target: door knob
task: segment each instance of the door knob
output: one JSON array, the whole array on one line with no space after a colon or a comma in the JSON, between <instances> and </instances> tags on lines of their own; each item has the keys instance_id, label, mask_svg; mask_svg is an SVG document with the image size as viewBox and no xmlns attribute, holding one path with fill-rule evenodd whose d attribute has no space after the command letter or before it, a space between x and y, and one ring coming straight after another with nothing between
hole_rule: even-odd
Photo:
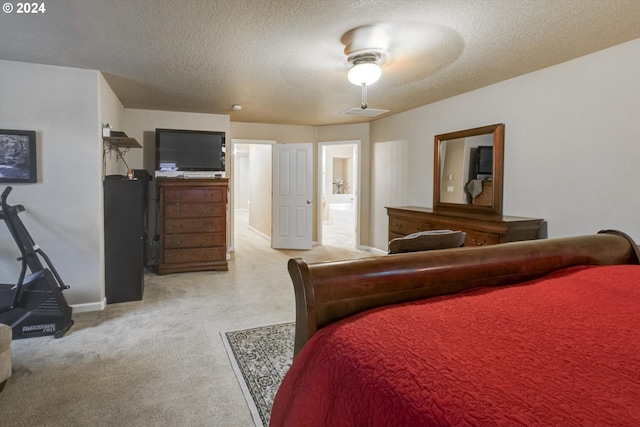
<instances>
[{"instance_id":1,"label":"door knob","mask_svg":"<svg viewBox=\"0 0 640 427\"><path fill-rule=\"evenodd\" d=\"M311 204L311 200L307 200L306 204L307 202L307 204Z\"/></svg>"}]
</instances>

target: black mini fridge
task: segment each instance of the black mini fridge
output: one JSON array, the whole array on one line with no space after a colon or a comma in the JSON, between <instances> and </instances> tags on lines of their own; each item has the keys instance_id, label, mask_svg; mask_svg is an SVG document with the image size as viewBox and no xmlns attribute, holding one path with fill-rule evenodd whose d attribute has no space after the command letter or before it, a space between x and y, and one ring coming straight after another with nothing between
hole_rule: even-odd
<instances>
[{"instance_id":1,"label":"black mini fridge","mask_svg":"<svg viewBox=\"0 0 640 427\"><path fill-rule=\"evenodd\" d=\"M141 300L143 296L144 286L145 253L146 237L146 198L148 181L143 179L130 180L125 177L107 177L104 182L104 218L105 270L105 295L108 304L130 301Z\"/></svg>"}]
</instances>

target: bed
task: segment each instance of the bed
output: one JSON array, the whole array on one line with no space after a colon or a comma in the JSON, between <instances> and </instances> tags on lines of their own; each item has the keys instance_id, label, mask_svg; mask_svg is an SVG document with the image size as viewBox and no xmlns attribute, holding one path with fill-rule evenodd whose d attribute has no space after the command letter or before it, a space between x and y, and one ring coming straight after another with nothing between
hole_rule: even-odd
<instances>
[{"instance_id":1,"label":"bed","mask_svg":"<svg viewBox=\"0 0 640 427\"><path fill-rule=\"evenodd\" d=\"M621 232L607 230L594 235L510 243L487 247L447 249L323 263L309 264L300 258L288 261L296 297L295 358L275 397L270 420L271 427L290 426L640 426L640 253L633 240Z\"/></svg>"}]
</instances>

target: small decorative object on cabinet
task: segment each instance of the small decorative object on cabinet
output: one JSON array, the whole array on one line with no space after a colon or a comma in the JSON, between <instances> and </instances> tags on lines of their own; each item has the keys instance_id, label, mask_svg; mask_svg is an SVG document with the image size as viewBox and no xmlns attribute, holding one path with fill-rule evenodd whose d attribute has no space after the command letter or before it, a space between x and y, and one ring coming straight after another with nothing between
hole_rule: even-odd
<instances>
[{"instance_id":1,"label":"small decorative object on cabinet","mask_svg":"<svg viewBox=\"0 0 640 427\"><path fill-rule=\"evenodd\" d=\"M226 237L227 227L227 203L228 179L190 179L158 178L159 209L160 249L160 257L157 269L157 274L211 270L228 270Z\"/></svg>"},{"instance_id":2,"label":"small decorative object on cabinet","mask_svg":"<svg viewBox=\"0 0 640 427\"><path fill-rule=\"evenodd\" d=\"M435 212L430 208L406 206L407 207L387 207L389 222L388 236L389 240L422 231L443 229L458 230L466 233L465 246L479 246L526 240L534 240L539 238L540 228L542 220L533 218L505 216L489 218L479 215L468 214L464 216L458 216Z\"/></svg>"}]
</instances>

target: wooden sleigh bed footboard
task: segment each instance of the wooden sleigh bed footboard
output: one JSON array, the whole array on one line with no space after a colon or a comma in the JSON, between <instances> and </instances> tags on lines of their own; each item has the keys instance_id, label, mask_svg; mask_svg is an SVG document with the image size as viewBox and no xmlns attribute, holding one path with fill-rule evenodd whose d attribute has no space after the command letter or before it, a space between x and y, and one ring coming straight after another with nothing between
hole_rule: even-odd
<instances>
[{"instance_id":1,"label":"wooden sleigh bed footboard","mask_svg":"<svg viewBox=\"0 0 640 427\"><path fill-rule=\"evenodd\" d=\"M517 242L485 247L472 247L389 255L362 259L316 263L310 264L299 258L290 260L288 267L295 291L296 307L296 324L295 351L296 355L311 336L319 329L336 321L373 308L455 293L475 288L510 285L537 278L563 268L580 265L640 264L640 253L633 240L623 233L615 230L604 230L595 235Z\"/></svg>"}]
</instances>

